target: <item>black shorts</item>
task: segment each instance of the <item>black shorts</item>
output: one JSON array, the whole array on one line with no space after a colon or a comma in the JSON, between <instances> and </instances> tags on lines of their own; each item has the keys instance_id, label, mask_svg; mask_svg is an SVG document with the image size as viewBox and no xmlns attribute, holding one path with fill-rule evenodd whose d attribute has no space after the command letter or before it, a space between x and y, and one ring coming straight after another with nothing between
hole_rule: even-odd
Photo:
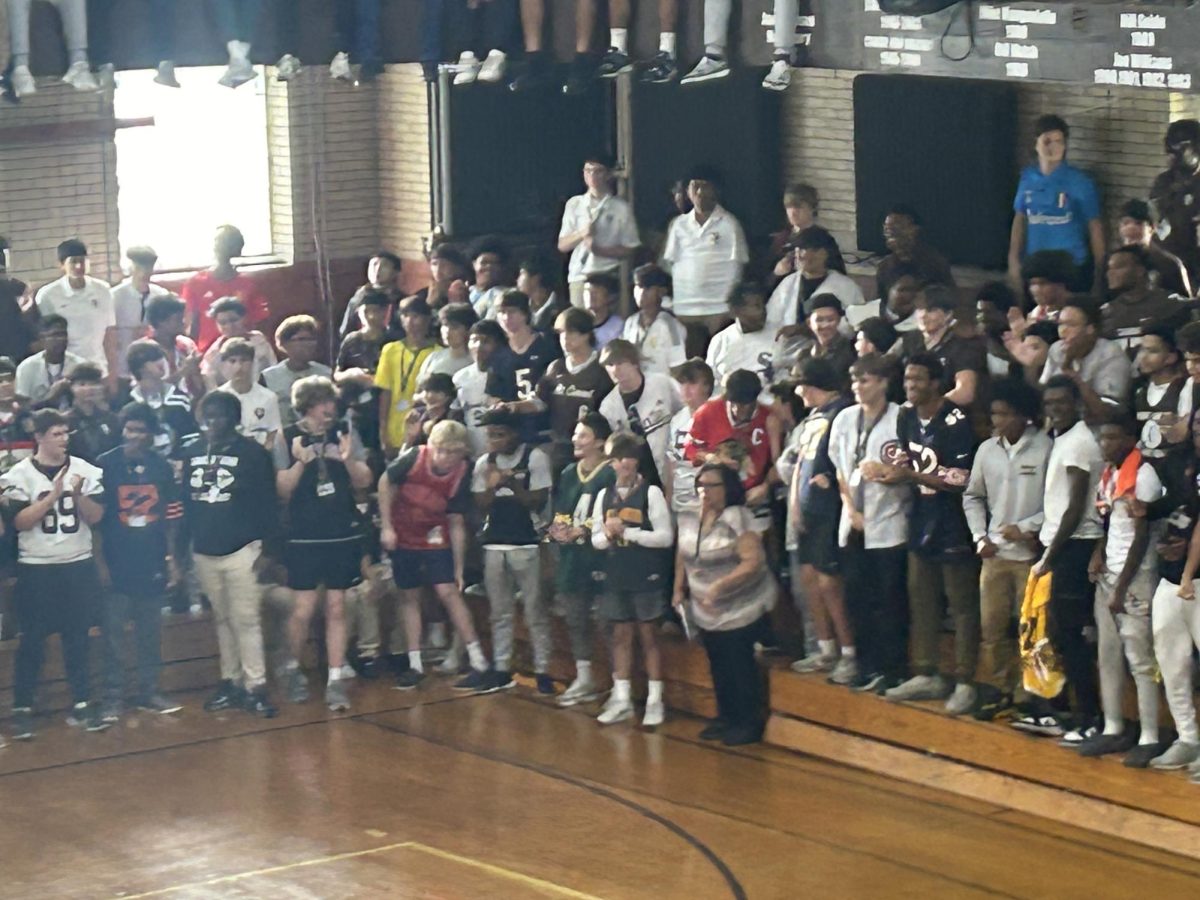
<instances>
[{"instance_id":1,"label":"black shorts","mask_svg":"<svg viewBox=\"0 0 1200 900\"><path fill-rule=\"evenodd\" d=\"M795 553L795 562L810 565L820 573L828 575L838 575L841 570L838 542L838 519L809 521L806 531L799 536Z\"/></svg>"},{"instance_id":2,"label":"black shorts","mask_svg":"<svg viewBox=\"0 0 1200 900\"><path fill-rule=\"evenodd\" d=\"M414 589L422 587L456 583L453 551L448 548L438 548L419 550L401 548L391 552L393 582L397 588L403 590Z\"/></svg>"},{"instance_id":3,"label":"black shorts","mask_svg":"<svg viewBox=\"0 0 1200 900\"><path fill-rule=\"evenodd\" d=\"M288 576L286 585L293 590L310 591L322 586L330 590L346 590L362 582L361 563L363 552L361 540L356 537L348 540L324 542L287 542L284 561Z\"/></svg>"}]
</instances>

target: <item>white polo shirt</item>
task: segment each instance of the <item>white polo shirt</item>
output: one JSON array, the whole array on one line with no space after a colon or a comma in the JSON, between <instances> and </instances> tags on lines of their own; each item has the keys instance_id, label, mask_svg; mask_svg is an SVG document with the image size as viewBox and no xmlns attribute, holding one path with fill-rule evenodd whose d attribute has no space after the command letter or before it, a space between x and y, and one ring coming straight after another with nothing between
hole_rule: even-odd
<instances>
[{"instance_id":1,"label":"white polo shirt","mask_svg":"<svg viewBox=\"0 0 1200 900\"><path fill-rule=\"evenodd\" d=\"M637 227L632 209L627 201L613 195L596 198L587 193L570 198L566 203L559 235L560 239L568 235L580 232L594 220L593 242L606 247L637 248L640 244ZM620 268L620 259L596 255L581 242L571 252L568 265L568 283L584 282L590 274L613 272Z\"/></svg>"},{"instance_id":2,"label":"white polo shirt","mask_svg":"<svg viewBox=\"0 0 1200 900\"><path fill-rule=\"evenodd\" d=\"M229 382L216 389L229 393L238 398L241 404L241 420L239 429L242 435L269 449L282 431L282 424L277 397L271 390L256 382L245 394L238 393Z\"/></svg>"},{"instance_id":3,"label":"white polo shirt","mask_svg":"<svg viewBox=\"0 0 1200 900\"><path fill-rule=\"evenodd\" d=\"M670 223L662 258L663 266L671 271L673 283L673 312L680 317L716 316L727 313L727 299L731 289L739 279L744 265L749 259L748 248L741 225L736 218L718 204L702 226L697 220L694 211L678 216Z\"/></svg>"},{"instance_id":4,"label":"white polo shirt","mask_svg":"<svg viewBox=\"0 0 1200 900\"><path fill-rule=\"evenodd\" d=\"M1083 470L1088 477L1087 499L1080 522L1071 536L1072 539L1097 539L1104 534L1102 521L1094 501L1098 483L1104 467L1104 460L1095 437L1089 427L1081 419L1068 431L1054 438L1046 468L1044 510L1044 520L1039 536L1043 545L1048 546L1053 541L1070 503L1069 469Z\"/></svg>"},{"instance_id":5,"label":"white polo shirt","mask_svg":"<svg viewBox=\"0 0 1200 900\"><path fill-rule=\"evenodd\" d=\"M148 334L149 328L145 318L146 309L152 299L162 296L167 296L171 293L161 286L151 283L145 296L135 288L131 279L127 278L112 290L113 303L117 334L118 356L118 372L123 377L129 375L125 357L125 353L132 342Z\"/></svg>"},{"instance_id":6,"label":"white polo shirt","mask_svg":"<svg viewBox=\"0 0 1200 900\"><path fill-rule=\"evenodd\" d=\"M62 365L51 367L46 360L44 350L23 360L17 367L15 378L15 389L18 396L26 398L32 406L44 400L55 382L68 376L77 366L86 360L67 350Z\"/></svg>"},{"instance_id":7,"label":"white polo shirt","mask_svg":"<svg viewBox=\"0 0 1200 900\"><path fill-rule=\"evenodd\" d=\"M685 345L686 331L674 316L661 310L648 327L643 327L639 315L635 314L625 320L621 337L639 348L642 371L669 375L672 368L681 364L686 360Z\"/></svg>"},{"instance_id":8,"label":"white polo shirt","mask_svg":"<svg viewBox=\"0 0 1200 900\"><path fill-rule=\"evenodd\" d=\"M71 287L68 276L63 277L42 287L35 296L35 302L42 317L61 315L68 321L68 350L97 365L107 374L107 362L104 350L104 337L107 329L117 326L112 293L107 283L86 275L84 285L79 291Z\"/></svg>"}]
</instances>

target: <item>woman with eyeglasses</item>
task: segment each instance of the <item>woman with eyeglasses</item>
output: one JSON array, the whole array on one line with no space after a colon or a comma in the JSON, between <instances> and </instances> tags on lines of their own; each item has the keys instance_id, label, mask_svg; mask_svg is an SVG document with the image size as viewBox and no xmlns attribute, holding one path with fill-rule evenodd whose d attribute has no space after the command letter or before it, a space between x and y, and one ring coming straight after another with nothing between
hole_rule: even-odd
<instances>
[{"instance_id":1,"label":"woman with eyeglasses","mask_svg":"<svg viewBox=\"0 0 1200 900\"><path fill-rule=\"evenodd\" d=\"M774 606L776 589L766 563L761 537L754 529L754 517L745 505L745 493L737 472L720 463L709 463L700 468L695 481L701 504L698 513L684 513L680 518L673 605L699 628L709 661L719 714L699 734L704 740L720 740L729 747L760 741L766 721L764 677L755 660L754 645L769 633L768 611Z\"/></svg>"}]
</instances>

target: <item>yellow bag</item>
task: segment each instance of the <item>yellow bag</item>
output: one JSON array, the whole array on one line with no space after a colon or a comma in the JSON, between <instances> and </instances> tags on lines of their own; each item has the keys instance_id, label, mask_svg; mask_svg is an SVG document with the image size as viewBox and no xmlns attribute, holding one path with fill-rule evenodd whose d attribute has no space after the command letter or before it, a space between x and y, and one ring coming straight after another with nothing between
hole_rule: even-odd
<instances>
[{"instance_id":1,"label":"yellow bag","mask_svg":"<svg viewBox=\"0 0 1200 900\"><path fill-rule=\"evenodd\" d=\"M1051 574L1047 573L1039 577L1031 571L1028 578L1020 614L1019 635L1019 644L1024 688L1032 694L1045 698L1052 698L1060 694L1066 685L1066 677L1062 670L1061 662L1046 633L1047 629L1048 608L1051 594Z\"/></svg>"}]
</instances>

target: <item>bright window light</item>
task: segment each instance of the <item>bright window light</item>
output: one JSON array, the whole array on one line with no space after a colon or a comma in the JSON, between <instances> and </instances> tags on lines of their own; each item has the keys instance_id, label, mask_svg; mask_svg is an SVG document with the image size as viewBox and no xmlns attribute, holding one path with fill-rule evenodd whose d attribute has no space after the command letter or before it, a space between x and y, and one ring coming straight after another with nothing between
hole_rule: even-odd
<instances>
[{"instance_id":1,"label":"bright window light","mask_svg":"<svg viewBox=\"0 0 1200 900\"><path fill-rule=\"evenodd\" d=\"M120 119L154 117L154 126L119 129L116 133L119 227L122 255L128 247L148 243L159 252L159 269L203 268L211 263L212 237L219 224L235 224L245 236L245 257L272 255L265 74L260 67L258 79L233 90L217 84L224 67L193 67L176 70L181 90L154 84L155 70L121 71L115 93L115 115Z\"/></svg>"}]
</instances>

